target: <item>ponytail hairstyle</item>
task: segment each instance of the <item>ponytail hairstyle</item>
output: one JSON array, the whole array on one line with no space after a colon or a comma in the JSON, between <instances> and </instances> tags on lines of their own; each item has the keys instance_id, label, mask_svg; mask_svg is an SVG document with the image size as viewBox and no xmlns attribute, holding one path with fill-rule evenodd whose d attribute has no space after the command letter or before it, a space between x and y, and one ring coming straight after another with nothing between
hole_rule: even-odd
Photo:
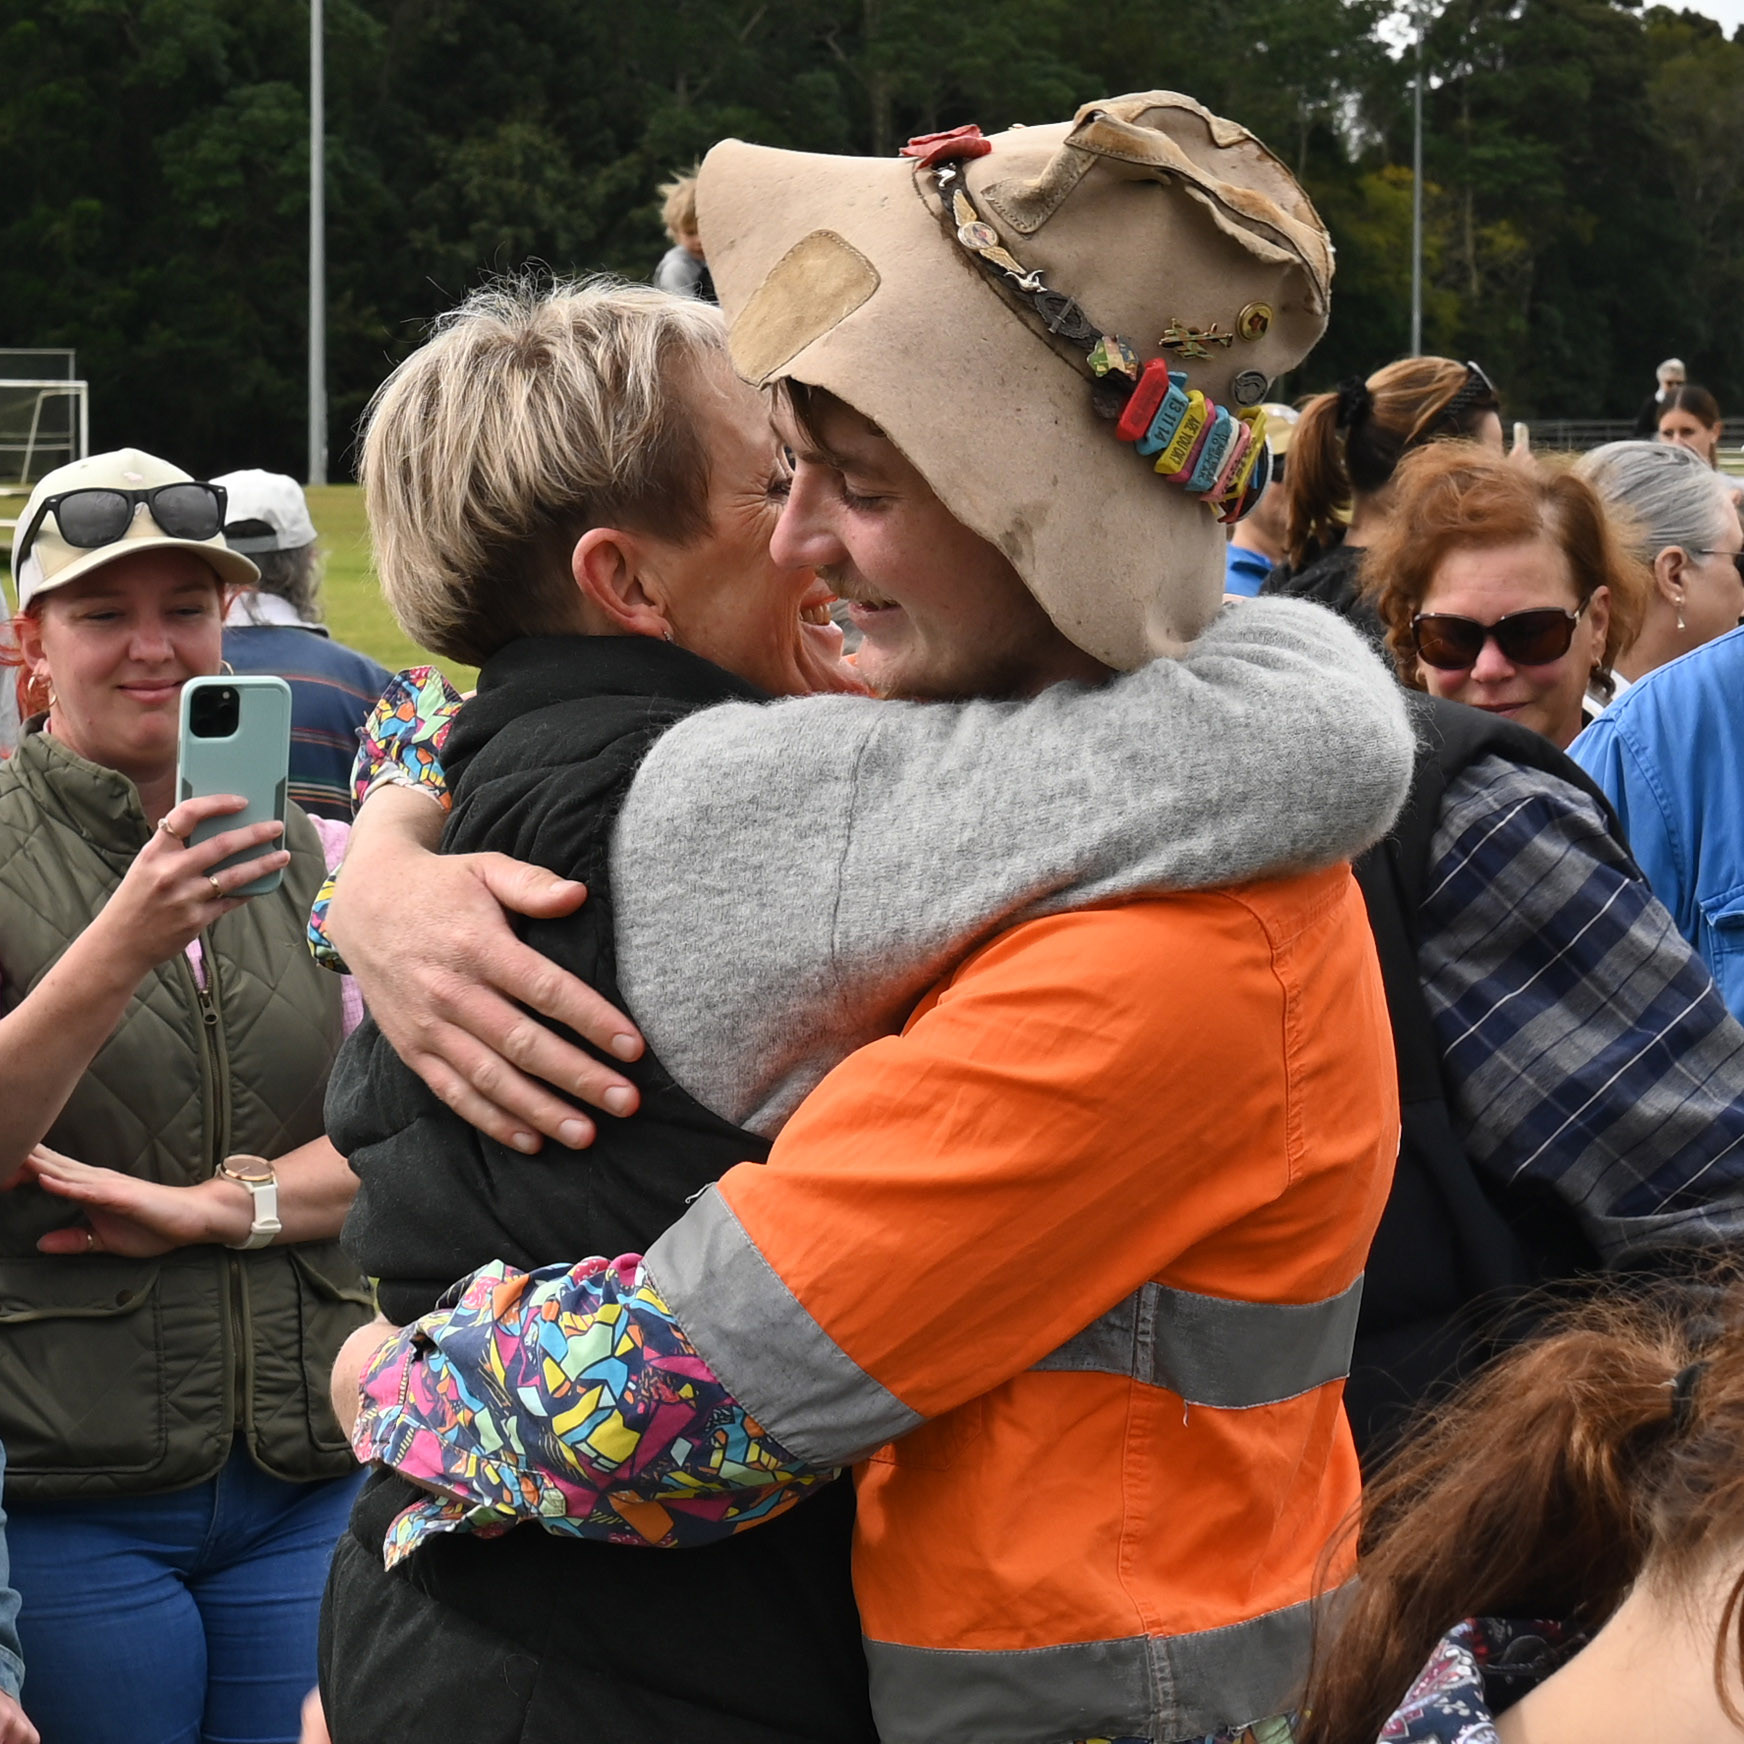
<instances>
[{"instance_id":1,"label":"ponytail hairstyle","mask_svg":"<svg viewBox=\"0 0 1744 1744\"><path fill-rule=\"evenodd\" d=\"M1286 477L1288 559L1297 570L1331 551L1344 537L1345 519L1357 494L1371 494L1386 487L1405 452L1440 437L1472 437L1486 414L1500 411L1499 397L1485 376L1473 366L1438 357L1417 357L1392 362L1365 380L1354 377L1310 401L1293 433Z\"/></svg>"},{"instance_id":2,"label":"ponytail hairstyle","mask_svg":"<svg viewBox=\"0 0 1744 1744\"><path fill-rule=\"evenodd\" d=\"M1719 1280L1616 1292L1566 1313L1544 1334L1500 1358L1451 1400L1423 1412L1365 1495L1355 1585L1330 1642L1317 1643L1299 1744L1373 1744L1447 1630L1471 1615L1556 1619L1596 1632L1644 1573L1670 1596L1694 1590L1718 1560L1744 1570L1744 1290L1733 1273ZM1741 1725L1728 1688L1744 1662L1744 1571L1731 1584L1714 1645L1715 1683L1728 1714ZM1333 1564L1359 1529L1354 1519L1327 1554Z\"/></svg>"}]
</instances>

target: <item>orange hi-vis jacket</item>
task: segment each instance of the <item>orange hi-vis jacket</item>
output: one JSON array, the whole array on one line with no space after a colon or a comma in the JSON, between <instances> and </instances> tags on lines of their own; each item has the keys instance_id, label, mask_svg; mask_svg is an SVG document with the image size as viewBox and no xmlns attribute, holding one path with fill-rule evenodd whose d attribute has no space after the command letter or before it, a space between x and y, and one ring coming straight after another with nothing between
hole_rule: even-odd
<instances>
[{"instance_id":1,"label":"orange hi-vis jacket","mask_svg":"<svg viewBox=\"0 0 1744 1744\"><path fill-rule=\"evenodd\" d=\"M1365 1256L1388 1191L1399 1131L1389 1025L1368 922L1347 867L1213 893L1150 897L1019 924L976 952L926 998L901 1035L866 1046L826 1077L780 1135L767 1164L736 1167L650 1250L648 1269L714 1374L783 1446L818 1467L860 1461L855 1575L878 1724L885 1744L1057 1744L1089 1737L1181 1741L1289 1711L1301 1690L1321 1554L1359 1498L1358 1469L1341 1404Z\"/></svg>"}]
</instances>

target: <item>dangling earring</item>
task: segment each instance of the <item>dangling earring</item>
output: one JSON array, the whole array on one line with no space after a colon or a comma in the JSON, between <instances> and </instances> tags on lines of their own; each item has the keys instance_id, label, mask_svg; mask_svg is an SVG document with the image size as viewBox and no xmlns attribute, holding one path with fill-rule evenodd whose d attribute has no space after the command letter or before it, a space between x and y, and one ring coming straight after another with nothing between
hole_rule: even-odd
<instances>
[{"instance_id":1,"label":"dangling earring","mask_svg":"<svg viewBox=\"0 0 1744 1744\"><path fill-rule=\"evenodd\" d=\"M1683 611L1683 596L1679 595L1676 602L1676 627L1680 632L1688 630Z\"/></svg>"},{"instance_id":2,"label":"dangling earring","mask_svg":"<svg viewBox=\"0 0 1744 1744\"><path fill-rule=\"evenodd\" d=\"M662 634L664 642L673 643L675 639L671 628L668 626L663 628Z\"/></svg>"}]
</instances>

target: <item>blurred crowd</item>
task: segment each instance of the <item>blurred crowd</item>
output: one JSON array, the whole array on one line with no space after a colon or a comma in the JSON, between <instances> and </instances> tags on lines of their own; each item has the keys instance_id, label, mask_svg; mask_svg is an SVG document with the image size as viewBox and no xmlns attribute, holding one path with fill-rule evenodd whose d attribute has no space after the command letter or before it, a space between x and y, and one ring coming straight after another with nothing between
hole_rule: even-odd
<instances>
[{"instance_id":1,"label":"blurred crowd","mask_svg":"<svg viewBox=\"0 0 1744 1744\"><path fill-rule=\"evenodd\" d=\"M1715 398L1668 358L1627 442L1540 454L1479 363L1411 356L1291 405L1266 397L1324 330L1331 247L1294 179L1233 124L1158 92L1091 105L1061 126L924 136L889 163L724 145L661 192L671 245L650 286L509 280L471 295L384 382L364 419L360 465L381 589L419 645L482 672L463 699L433 666L393 674L327 632L317 527L294 479L246 468L206 480L130 447L76 461L37 482L13 530L0 791L0 1744L288 1744L577 1739L644 1744L1347 1744L1744 1736L1744 1060L1744 501ZM220 673L285 679L292 708L282 822L248 823L184 771L183 686Z\"/></svg>"}]
</instances>

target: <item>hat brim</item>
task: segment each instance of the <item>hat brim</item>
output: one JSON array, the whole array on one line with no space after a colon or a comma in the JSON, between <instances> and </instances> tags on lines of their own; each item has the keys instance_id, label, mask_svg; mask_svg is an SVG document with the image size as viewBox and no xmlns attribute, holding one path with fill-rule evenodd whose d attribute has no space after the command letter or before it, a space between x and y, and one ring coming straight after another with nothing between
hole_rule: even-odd
<instances>
[{"instance_id":1,"label":"hat brim","mask_svg":"<svg viewBox=\"0 0 1744 1744\"><path fill-rule=\"evenodd\" d=\"M27 588L22 573L16 578L20 594L20 608L46 593L60 589L107 566L145 552L161 550L184 550L200 558L213 570L222 584L235 587L254 587L260 580L260 570L250 559L222 545L161 535L120 541L91 550Z\"/></svg>"}]
</instances>

